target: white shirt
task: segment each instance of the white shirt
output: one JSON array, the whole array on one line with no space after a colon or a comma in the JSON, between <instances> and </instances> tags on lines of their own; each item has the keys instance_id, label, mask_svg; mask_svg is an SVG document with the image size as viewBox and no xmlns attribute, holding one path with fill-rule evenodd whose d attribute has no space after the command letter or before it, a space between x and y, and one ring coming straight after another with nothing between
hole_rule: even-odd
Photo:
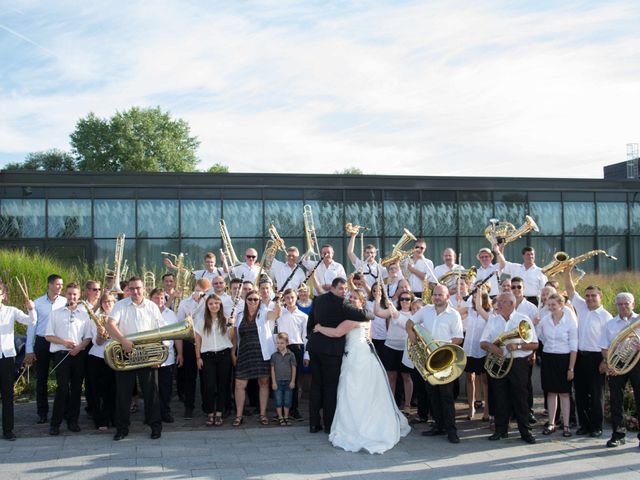
<instances>
[{"instance_id":1,"label":"white shirt","mask_svg":"<svg viewBox=\"0 0 640 480\"><path fill-rule=\"evenodd\" d=\"M530 318L514 310L506 322L502 315L496 314L490 315L479 342L486 342L493 343L497 336L505 332L511 331L515 329L519 326L520 321L524 320L528 322L531 330L531 343L537 343L538 339L532 322ZM513 353L514 358L524 358L529 356L532 352L528 350L515 350ZM508 340L501 346L504 356L508 355L506 345L512 343L524 343L520 338Z\"/></svg>"},{"instance_id":2,"label":"white shirt","mask_svg":"<svg viewBox=\"0 0 640 480\"><path fill-rule=\"evenodd\" d=\"M36 334L38 336L44 337L46 333L46 329L49 317L52 311L60 309L66 306L66 298L63 296L57 296L53 301L49 300L48 294L45 294L34 301L37 319L37 323L28 327L27 334L26 353L33 353L33 348Z\"/></svg>"},{"instance_id":3,"label":"white shirt","mask_svg":"<svg viewBox=\"0 0 640 480\"><path fill-rule=\"evenodd\" d=\"M232 269L234 277L240 279L244 275L243 281L250 281L254 284L260 271L260 265L255 264L250 268L246 263L242 263Z\"/></svg>"},{"instance_id":4,"label":"white shirt","mask_svg":"<svg viewBox=\"0 0 640 480\"><path fill-rule=\"evenodd\" d=\"M206 269L194 271L193 274L195 278L196 281L203 278L207 279L211 282L213 282L213 280L219 276L222 276L222 274L218 268L214 268L214 272L210 272Z\"/></svg>"},{"instance_id":5,"label":"white shirt","mask_svg":"<svg viewBox=\"0 0 640 480\"><path fill-rule=\"evenodd\" d=\"M98 345L97 340L98 335L97 331L97 327L95 323L90 318L90 323L89 330L91 335L92 341L92 345L88 354L100 358L104 358L104 350L107 345L111 340L104 341L103 345ZM99 311L95 313L99 317L104 314L100 311Z\"/></svg>"},{"instance_id":6,"label":"white shirt","mask_svg":"<svg viewBox=\"0 0 640 480\"><path fill-rule=\"evenodd\" d=\"M578 351L601 352L600 342L605 325L613 316L601 306L595 310L589 310L585 301L576 291L571 301L577 313L578 325Z\"/></svg>"},{"instance_id":7,"label":"white shirt","mask_svg":"<svg viewBox=\"0 0 640 480\"><path fill-rule=\"evenodd\" d=\"M375 340L385 340L387 336L387 332L386 319L374 315L374 318L371 325L371 338ZM367 301L367 308L370 312L374 312L375 301Z\"/></svg>"},{"instance_id":8,"label":"white shirt","mask_svg":"<svg viewBox=\"0 0 640 480\"><path fill-rule=\"evenodd\" d=\"M356 270L362 272L367 283L371 287L375 283L380 280L381 281L387 278L388 274L387 269L376 262L369 263L358 258L355 263L351 262L356 269Z\"/></svg>"},{"instance_id":9,"label":"white shirt","mask_svg":"<svg viewBox=\"0 0 640 480\"><path fill-rule=\"evenodd\" d=\"M436 278L434 277L433 270L434 266L432 261L428 259L424 258L420 258L414 263L414 267L420 271L426 274L429 282L436 283ZM422 292L424 288L424 280L420 278L415 274L411 273L408 279L410 286L412 292ZM413 262L415 261L410 257L407 261Z\"/></svg>"},{"instance_id":10,"label":"white shirt","mask_svg":"<svg viewBox=\"0 0 640 480\"><path fill-rule=\"evenodd\" d=\"M577 326L575 319L563 312L560 322L556 325L553 320L551 313L544 316L539 323L536 330L538 337L544 343L543 350L544 353L566 354L578 350L578 333Z\"/></svg>"},{"instance_id":11,"label":"white shirt","mask_svg":"<svg viewBox=\"0 0 640 480\"><path fill-rule=\"evenodd\" d=\"M638 313L632 313L631 319L622 319L619 315L614 317L607 322L603 330L601 339L600 340L600 346L601 350L608 350L612 342L621 330L638 321L639 317Z\"/></svg>"},{"instance_id":12,"label":"white shirt","mask_svg":"<svg viewBox=\"0 0 640 480\"><path fill-rule=\"evenodd\" d=\"M233 296L226 294L218 296L222 299L223 312L226 318L229 319L231 315L233 308ZM245 304L242 298L243 297L239 297L237 306L234 314L236 319L242 316Z\"/></svg>"},{"instance_id":13,"label":"white shirt","mask_svg":"<svg viewBox=\"0 0 640 480\"><path fill-rule=\"evenodd\" d=\"M422 325L429 333L434 340L438 340L450 343L455 338L463 339L464 335L461 317L459 313L448 305L442 313L438 314L434 305L426 305L414 314L412 320L417 325Z\"/></svg>"},{"instance_id":14,"label":"white shirt","mask_svg":"<svg viewBox=\"0 0 640 480\"><path fill-rule=\"evenodd\" d=\"M343 266L339 263L332 260L330 264L327 266L324 261L320 262L315 272L316 277L320 285L331 284L334 279L340 277L346 280L347 276ZM306 267L312 269L317 262L308 261L304 262ZM315 291L316 295L319 292Z\"/></svg>"},{"instance_id":15,"label":"white shirt","mask_svg":"<svg viewBox=\"0 0 640 480\"><path fill-rule=\"evenodd\" d=\"M525 299L516 307L516 311L526 316L533 321L538 315L538 308L534 304Z\"/></svg>"},{"instance_id":16,"label":"white shirt","mask_svg":"<svg viewBox=\"0 0 640 480\"><path fill-rule=\"evenodd\" d=\"M61 309L56 310L51 313L45 334L45 336L56 336L64 340L71 340L77 345L81 343L84 339L91 338L91 331L90 327L93 322L89 319L85 309L76 308L74 311L69 310L66 306ZM50 345L50 352L53 353L60 351L68 351L71 349L63 345L51 342Z\"/></svg>"},{"instance_id":17,"label":"white shirt","mask_svg":"<svg viewBox=\"0 0 640 480\"><path fill-rule=\"evenodd\" d=\"M288 334L289 338L289 344L306 344L307 339L306 335L308 316L301 311L296 307L293 312L290 311L284 306L281 311L280 317L276 320L278 333L284 332Z\"/></svg>"},{"instance_id":18,"label":"white shirt","mask_svg":"<svg viewBox=\"0 0 640 480\"><path fill-rule=\"evenodd\" d=\"M297 266L297 263L291 266L287 263L279 261L278 259L274 259L271 267L270 274L280 291L284 285L286 281ZM293 276L286 285L286 288L290 288L297 289L306 278L306 274L302 268L298 268Z\"/></svg>"},{"instance_id":19,"label":"white shirt","mask_svg":"<svg viewBox=\"0 0 640 480\"><path fill-rule=\"evenodd\" d=\"M479 358L484 358L487 352L480 347L480 339L488 321L478 314L475 309L470 308L466 320L466 332L463 344L463 349L468 357Z\"/></svg>"},{"instance_id":20,"label":"white shirt","mask_svg":"<svg viewBox=\"0 0 640 480\"><path fill-rule=\"evenodd\" d=\"M475 284L481 281L485 279L495 271L499 271L499 265L495 264L491 264L489 267L485 267L481 266L477 268L477 272ZM492 296L498 295L500 292L498 282L498 278L499 274L495 274L497 275L492 276L488 283L491 287L489 295Z\"/></svg>"},{"instance_id":21,"label":"white shirt","mask_svg":"<svg viewBox=\"0 0 640 480\"><path fill-rule=\"evenodd\" d=\"M233 347L230 337L231 327L228 327L224 336L217 325L217 319L213 318L211 330L209 333L205 333L204 328L204 320L198 323L194 328L195 332L201 337L201 353L208 352L219 352Z\"/></svg>"},{"instance_id":22,"label":"white shirt","mask_svg":"<svg viewBox=\"0 0 640 480\"><path fill-rule=\"evenodd\" d=\"M384 345L391 349L398 351L403 351L406 347L407 339L408 335L406 331L406 323L411 317L411 312L398 311L399 315L397 319L391 318L389 320L389 327L387 331L387 334Z\"/></svg>"},{"instance_id":23,"label":"white shirt","mask_svg":"<svg viewBox=\"0 0 640 480\"><path fill-rule=\"evenodd\" d=\"M457 268L463 269L463 267L455 263L450 267L445 264L442 264L435 267L433 271L434 271L435 276L439 279L445 274Z\"/></svg>"},{"instance_id":24,"label":"white shirt","mask_svg":"<svg viewBox=\"0 0 640 480\"><path fill-rule=\"evenodd\" d=\"M162 315L157 305L146 298L137 306L130 297L117 302L113 309L109 315L109 319L114 321L120 331L124 336L136 333L159 328L162 323Z\"/></svg>"},{"instance_id":25,"label":"white shirt","mask_svg":"<svg viewBox=\"0 0 640 480\"><path fill-rule=\"evenodd\" d=\"M16 321L28 326L35 326L37 319L37 314L35 310L30 310L28 315L13 306L7 306L0 303L0 347L1 353L0 357L16 357L14 338L14 325Z\"/></svg>"},{"instance_id":26,"label":"white shirt","mask_svg":"<svg viewBox=\"0 0 640 480\"><path fill-rule=\"evenodd\" d=\"M161 312L162 318L160 325L161 327L174 324L179 322L179 321L175 313L171 310L165 307L163 311ZM168 347L168 355L167 360L160 366L163 367L170 366L175 364L174 340L165 340L161 343Z\"/></svg>"},{"instance_id":27,"label":"white shirt","mask_svg":"<svg viewBox=\"0 0 640 480\"><path fill-rule=\"evenodd\" d=\"M177 314L178 321L184 321L187 316L191 315L194 325L203 319L206 306L205 296L198 301L194 300L192 295L180 302Z\"/></svg>"},{"instance_id":28,"label":"white shirt","mask_svg":"<svg viewBox=\"0 0 640 480\"><path fill-rule=\"evenodd\" d=\"M548 279L542 272L541 268L534 264L528 269L522 264L507 262L503 272L504 273L511 275L511 278L516 277L522 278L524 282L524 296L531 297L537 297L546 283Z\"/></svg>"}]
</instances>

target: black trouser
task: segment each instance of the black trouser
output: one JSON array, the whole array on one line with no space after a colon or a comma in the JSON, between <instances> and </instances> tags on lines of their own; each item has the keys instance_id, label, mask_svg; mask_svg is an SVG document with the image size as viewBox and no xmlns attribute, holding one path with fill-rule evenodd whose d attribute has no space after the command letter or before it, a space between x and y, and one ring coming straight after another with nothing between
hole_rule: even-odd
<instances>
[{"instance_id":1,"label":"black trouser","mask_svg":"<svg viewBox=\"0 0 640 480\"><path fill-rule=\"evenodd\" d=\"M185 340L183 343L183 364L182 368L184 373L184 401L185 409L189 409L193 410L195 405L195 394L197 377L200 376L200 389L201 397L204 398L204 390L202 378L202 372L198 371L195 353L195 347L194 343Z\"/></svg>"},{"instance_id":2,"label":"black trouser","mask_svg":"<svg viewBox=\"0 0 640 480\"><path fill-rule=\"evenodd\" d=\"M427 421L430 409L429 401L429 397L427 390L426 382L417 370L415 368L411 370L411 376L417 401L417 416Z\"/></svg>"},{"instance_id":3,"label":"black trouser","mask_svg":"<svg viewBox=\"0 0 640 480\"><path fill-rule=\"evenodd\" d=\"M218 352L202 352L201 357L203 361L203 377L204 393L203 400L205 413L210 414L224 411L228 403L229 395L229 381L231 370L231 349L228 348Z\"/></svg>"},{"instance_id":4,"label":"black trouser","mask_svg":"<svg viewBox=\"0 0 640 480\"><path fill-rule=\"evenodd\" d=\"M322 408L324 428L325 432L329 432L332 424L335 412L337 400L337 390L343 356L310 353L310 359L312 363L312 375L309 408L309 416L310 426L316 426L321 425L320 414Z\"/></svg>"},{"instance_id":5,"label":"black trouser","mask_svg":"<svg viewBox=\"0 0 640 480\"><path fill-rule=\"evenodd\" d=\"M115 372L116 391L115 426L120 431L127 430L130 424L130 405L132 396L133 386L137 378L142 390L144 401L144 416L145 420L151 427L152 431L160 432L162 429L158 388L158 382L157 369L148 367L134 370Z\"/></svg>"},{"instance_id":6,"label":"black trouser","mask_svg":"<svg viewBox=\"0 0 640 480\"><path fill-rule=\"evenodd\" d=\"M633 390L636 409L640 409L640 364L637 364L630 372L624 375L608 377L610 394L610 402L611 418L613 434L620 438L626 436L626 426L624 421L623 410L624 392L627 382L631 382ZM640 438L640 434L637 436Z\"/></svg>"},{"instance_id":7,"label":"black trouser","mask_svg":"<svg viewBox=\"0 0 640 480\"><path fill-rule=\"evenodd\" d=\"M84 376L85 359L86 351L81 351L76 356L67 355L68 351L58 351L53 354L53 360L58 367L55 370L57 386L50 425L57 428L62 422L64 416L69 424L77 424L80 410L82 387Z\"/></svg>"},{"instance_id":8,"label":"black trouser","mask_svg":"<svg viewBox=\"0 0 640 480\"><path fill-rule=\"evenodd\" d=\"M426 381L425 383L430 403L432 416L435 422L435 428L450 433L456 433L455 418L454 381L441 385L432 385Z\"/></svg>"},{"instance_id":9,"label":"black trouser","mask_svg":"<svg viewBox=\"0 0 640 480\"><path fill-rule=\"evenodd\" d=\"M530 357L527 357L526 359L528 367L527 390L527 403L529 412L533 412L534 399L532 382L533 364L530 360Z\"/></svg>"},{"instance_id":10,"label":"black trouser","mask_svg":"<svg viewBox=\"0 0 640 480\"><path fill-rule=\"evenodd\" d=\"M292 402L291 411L296 411L298 408L298 402L299 392L298 383L301 376L301 370L303 362L302 344L289 344L288 349L294 354L296 361L296 366L295 387L292 393L293 397Z\"/></svg>"},{"instance_id":11,"label":"black trouser","mask_svg":"<svg viewBox=\"0 0 640 480\"><path fill-rule=\"evenodd\" d=\"M602 360L602 356L601 352L578 351L575 367L574 385L576 409L580 427L590 432L601 431L603 427L603 400L604 374L599 373L599 367Z\"/></svg>"},{"instance_id":12,"label":"black trouser","mask_svg":"<svg viewBox=\"0 0 640 480\"><path fill-rule=\"evenodd\" d=\"M49 409L47 388L48 384L49 370L52 357L50 350L50 344L43 336L36 336L34 344L34 352L36 356L36 392L37 412L39 416L47 416Z\"/></svg>"},{"instance_id":13,"label":"black trouser","mask_svg":"<svg viewBox=\"0 0 640 480\"><path fill-rule=\"evenodd\" d=\"M106 364L102 358L92 355L88 355L88 369L86 379L91 378L91 382L86 382L92 387L95 404L93 414L93 418L96 428L107 426L113 423L113 419L115 402L115 372Z\"/></svg>"},{"instance_id":14,"label":"black trouser","mask_svg":"<svg viewBox=\"0 0 640 480\"><path fill-rule=\"evenodd\" d=\"M15 357L4 357L0 359L0 394L2 397L2 423L3 435L7 435L13 433L14 423L14 400L13 391L14 379Z\"/></svg>"},{"instance_id":15,"label":"black trouser","mask_svg":"<svg viewBox=\"0 0 640 480\"><path fill-rule=\"evenodd\" d=\"M494 409L495 415L495 431L504 434L508 432L509 421L511 416L511 411L515 416L518 424L518 428L522 436L530 434L528 419L529 415L527 381L528 383L529 366L527 358L514 358L511 370L504 379L494 379L489 377L492 386L493 396L495 403Z\"/></svg>"},{"instance_id":16,"label":"black trouser","mask_svg":"<svg viewBox=\"0 0 640 480\"><path fill-rule=\"evenodd\" d=\"M158 385L160 404L161 416L163 417L171 415L171 410L170 406L173 378L173 365L158 368Z\"/></svg>"}]
</instances>

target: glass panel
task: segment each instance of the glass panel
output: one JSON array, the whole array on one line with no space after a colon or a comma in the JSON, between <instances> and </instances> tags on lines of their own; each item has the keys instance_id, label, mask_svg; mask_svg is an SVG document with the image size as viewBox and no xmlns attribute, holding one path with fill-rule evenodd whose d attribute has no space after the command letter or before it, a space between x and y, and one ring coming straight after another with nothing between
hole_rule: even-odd
<instances>
[{"instance_id":1,"label":"glass panel","mask_svg":"<svg viewBox=\"0 0 640 480\"><path fill-rule=\"evenodd\" d=\"M345 202L345 221L350 222L354 225L359 225L367 227L369 229L364 233L366 242L366 236L376 236L381 235L382 225L382 205L380 202L370 201L364 201L360 202Z\"/></svg>"},{"instance_id":2,"label":"glass panel","mask_svg":"<svg viewBox=\"0 0 640 480\"><path fill-rule=\"evenodd\" d=\"M211 237L220 238L219 222L221 217L221 202L218 200L183 200L180 201L181 217L181 225L182 237Z\"/></svg>"},{"instance_id":3,"label":"glass panel","mask_svg":"<svg viewBox=\"0 0 640 480\"><path fill-rule=\"evenodd\" d=\"M107 264L109 269L113 267L115 252L116 238L111 239L102 239L94 241L95 260L95 264L97 267L101 267ZM123 259L127 261L130 269L129 271L133 273L131 269L135 268L136 258L136 241L133 239L125 239ZM160 256L157 260L159 264L163 261Z\"/></svg>"},{"instance_id":4,"label":"glass panel","mask_svg":"<svg viewBox=\"0 0 640 480\"><path fill-rule=\"evenodd\" d=\"M169 252L177 255L180 253L178 240L172 239L139 239L136 241L137 259L138 270L141 271L148 268L161 267L164 256L160 252ZM185 262L190 269L193 263L193 259L187 258Z\"/></svg>"},{"instance_id":5,"label":"glass panel","mask_svg":"<svg viewBox=\"0 0 640 480\"><path fill-rule=\"evenodd\" d=\"M504 221L512 223L517 230L524 223L526 212L526 203L495 202L495 217L500 221Z\"/></svg>"},{"instance_id":6,"label":"glass panel","mask_svg":"<svg viewBox=\"0 0 640 480\"><path fill-rule=\"evenodd\" d=\"M489 224L489 220L494 217L493 210L493 204L490 202L470 202L464 201L459 203L460 233L462 235L483 235L486 228Z\"/></svg>"},{"instance_id":7,"label":"glass panel","mask_svg":"<svg viewBox=\"0 0 640 480\"><path fill-rule=\"evenodd\" d=\"M41 199L31 199L27 200L15 199L3 199L0 203L0 238L44 238L45 234L45 200Z\"/></svg>"},{"instance_id":8,"label":"glass panel","mask_svg":"<svg viewBox=\"0 0 640 480\"><path fill-rule=\"evenodd\" d=\"M634 203L629 204L630 210L630 230L632 234L640 234L640 203Z\"/></svg>"},{"instance_id":9,"label":"glass panel","mask_svg":"<svg viewBox=\"0 0 640 480\"><path fill-rule=\"evenodd\" d=\"M216 257L216 266L221 267L222 263L220 259L220 250L222 247L220 239L183 239L181 243L181 251L186 254L187 263L193 267L196 270L202 269L204 256L208 252L213 252Z\"/></svg>"},{"instance_id":10,"label":"glass panel","mask_svg":"<svg viewBox=\"0 0 640 480\"><path fill-rule=\"evenodd\" d=\"M341 237L344 233L343 203L339 201L319 201L313 200L306 203L311 206L313 214L313 219L317 236L326 236Z\"/></svg>"},{"instance_id":11,"label":"glass panel","mask_svg":"<svg viewBox=\"0 0 640 480\"><path fill-rule=\"evenodd\" d=\"M138 218L137 237L178 237L178 200L138 200L138 204L137 208L138 214Z\"/></svg>"},{"instance_id":12,"label":"glass panel","mask_svg":"<svg viewBox=\"0 0 640 480\"><path fill-rule=\"evenodd\" d=\"M384 201L384 222L385 236L390 238L401 237L405 228L415 235L419 236L420 228L420 214L419 203L410 201ZM392 242L393 243L397 242L397 239Z\"/></svg>"},{"instance_id":13,"label":"glass panel","mask_svg":"<svg viewBox=\"0 0 640 480\"><path fill-rule=\"evenodd\" d=\"M522 238L522 237L518 239L507 244L504 251L504 255L506 260L510 262L517 263L522 263L523 260L522 255L522 249L526 246L530 244L527 238ZM490 247L489 242L485 239L485 243L484 247ZM535 263L539 265L539 261L537 259ZM477 252L477 250L474 254L474 259Z\"/></svg>"},{"instance_id":14,"label":"glass panel","mask_svg":"<svg viewBox=\"0 0 640 480\"><path fill-rule=\"evenodd\" d=\"M529 202L529 214L535 221L539 228L540 232L532 232L531 235L534 236L562 235L563 231L562 226L562 204L559 202Z\"/></svg>"},{"instance_id":15,"label":"glass panel","mask_svg":"<svg viewBox=\"0 0 640 480\"><path fill-rule=\"evenodd\" d=\"M597 203L598 234L601 235L605 234L612 235L621 235L626 234L628 230L627 225L627 221L628 217L627 212L627 204L620 202Z\"/></svg>"},{"instance_id":16,"label":"glass panel","mask_svg":"<svg viewBox=\"0 0 640 480\"><path fill-rule=\"evenodd\" d=\"M535 249L536 255L536 264L541 267L543 267L552 261L554 253L562 249L562 237L545 237L537 236L530 239L529 244Z\"/></svg>"},{"instance_id":17,"label":"glass panel","mask_svg":"<svg viewBox=\"0 0 640 480\"><path fill-rule=\"evenodd\" d=\"M640 270L640 237L631 237L631 261L630 266L631 270L636 271Z\"/></svg>"},{"instance_id":18,"label":"glass panel","mask_svg":"<svg viewBox=\"0 0 640 480\"><path fill-rule=\"evenodd\" d=\"M572 257L579 255L592 250L595 248L594 243L594 237L565 237L565 245L567 253ZM579 264L579 268L580 268L588 273L595 271L595 262L593 258Z\"/></svg>"},{"instance_id":19,"label":"glass panel","mask_svg":"<svg viewBox=\"0 0 640 480\"><path fill-rule=\"evenodd\" d=\"M304 231L303 220L303 204L302 200L267 200L265 203L265 229L268 227L269 223L273 222L278 232L281 237L290 236L298 236L302 235ZM268 231L264 231L265 238L269 238Z\"/></svg>"},{"instance_id":20,"label":"glass panel","mask_svg":"<svg viewBox=\"0 0 640 480\"><path fill-rule=\"evenodd\" d=\"M115 237L122 232L128 237L135 237L135 200L112 200L96 199L94 202L94 228L95 236L100 238L109 237Z\"/></svg>"},{"instance_id":21,"label":"glass panel","mask_svg":"<svg viewBox=\"0 0 640 480\"><path fill-rule=\"evenodd\" d=\"M595 233L595 205L591 202L566 202L564 205L564 228L565 234L576 235L587 235Z\"/></svg>"},{"instance_id":22,"label":"glass panel","mask_svg":"<svg viewBox=\"0 0 640 480\"><path fill-rule=\"evenodd\" d=\"M223 207L223 215L230 236L233 242L236 237L261 237L263 227L262 220L262 200L224 200Z\"/></svg>"},{"instance_id":23,"label":"glass panel","mask_svg":"<svg viewBox=\"0 0 640 480\"><path fill-rule=\"evenodd\" d=\"M462 264L467 268L472 265L480 265L476 258L479 248L490 248L489 242L483 237L467 237L459 239L460 243L459 252L462 256ZM434 264L437 265L442 263L441 258L442 249L437 255Z\"/></svg>"},{"instance_id":24,"label":"glass panel","mask_svg":"<svg viewBox=\"0 0 640 480\"><path fill-rule=\"evenodd\" d=\"M603 255L599 255L598 258L599 273L613 273L627 270L627 258L626 237L614 236L602 237L601 235L598 239L598 249L603 249L610 255L617 257L617 261L610 259Z\"/></svg>"},{"instance_id":25,"label":"glass panel","mask_svg":"<svg viewBox=\"0 0 640 480\"><path fill-rule=\"evenodd\" d=\"M424 236L443 235L456 235L457 231L457 204L454 202L448 202L428 201L422 203L422 227Z\"/></svg>"},{"instance_id":26,"label":"glass panel","mask_svg":"<svg viewBox=\"0 0 640 480\"><path fill-rule=\"evenodd\" d=\"M66 238L91 237L91 200L49 200L48 205L48 234L49 238Z\"/></svg>"}]
</instances>

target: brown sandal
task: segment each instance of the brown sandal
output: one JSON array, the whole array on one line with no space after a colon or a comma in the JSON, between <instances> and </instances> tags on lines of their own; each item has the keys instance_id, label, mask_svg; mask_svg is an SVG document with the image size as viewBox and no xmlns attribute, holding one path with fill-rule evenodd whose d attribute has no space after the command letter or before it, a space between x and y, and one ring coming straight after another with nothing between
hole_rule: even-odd
<instances>
[{"instance_id":1,"label":"brown sandal","mask_svg":"<svg viewBox=\"0 0 640 480\"><path fill-rule=\"evenodd\" d=\"M222 426L223 424L223 420L222 416L215 416L214 425L215 426Z\"/></svg>"},{"instance_id":2,"label":"brown sandal","mask_svg":"<svg viewBox=\"0 0 640 480\"><path fill-rule=\"evenodd\" d=\"M233 427L239 427L243 422L243 417L241 416L236 416L233 421L232 424Z\"/></svg>"},{"instance_id":3,"label":"brown sandal","mask_svg":"<svg viewBox=\"0 0 640 480\"><path fill-rule=\"evenodd\" d=\"M206 426L210 426L209 427L214 425L214 416L213 414L209 414L206 422Z\"/></svg>"},{"instance_id":4,"label":"brown sandal","mask_svg":"<svg viewBox=\"0 0 640 480\"><path fill-rule=\"evenodd\" d=\"M268 416L260 415L259 417L259 421L261 425L269 425L269 419L266 417Z\"/></svg>"}]
</instances>

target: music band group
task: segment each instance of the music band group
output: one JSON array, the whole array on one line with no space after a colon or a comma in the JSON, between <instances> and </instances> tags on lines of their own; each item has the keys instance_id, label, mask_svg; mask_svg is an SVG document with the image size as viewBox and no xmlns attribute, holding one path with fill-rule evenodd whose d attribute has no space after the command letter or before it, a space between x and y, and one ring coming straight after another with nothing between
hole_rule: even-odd
<instances>
[{"instance_id":1,"label":"music band group","mask_svg":"<svg viewBox=\"0 0 640 480\"><path fill-rule=\"evenodd\" d=\"M363 228L347 224L348 256L356 271L350 276L334 258L332 245L318 245L311 215L305 208L305 227L309 249L302 257L296 247L286 247L274 227L260 262L256 249L248 248L241 263L235 256L225 224L220 222L224 249L220 254L223 267L217 267L214 253L206 253L203 270L192 271L186 267L182 253L165 259L166 272L159 288L151 274L122 281L122 255L124 236L119 237L114 265L103 290L99 281L65 284L59 275L49 275L46 293L32 302L24 285L16 279L25 296L28 315L13 307L0 305L2 416L4 438L13 441L14 321L28 325L25 364L35 364L37 376L36 399L38 423L49 423L49 434L58 436L63 420L71 432L77 432L83 384L89 413L99 431L115 427L114 441L127 437L135 394L144 397L144 418L153 439L161 437L162 422L174 422L170 402L175 375L186 418L193 418L198 377L206 426L221 426L227 411L235 409L232 426L244 423L247 397L263 426L270 423L267 405L273 389L277 420L283 427L300 418L301 373L311 358L310 432L330 431L335 401L314 365L314 351L305 347L323 320L314 309L314 299L326 294L339 296L371 320L371 342L386 369L390 385L402 409L408 417L413 397L417 402L417 414L410 417L413 424L434 420L425 436L445 435L451 443L458 443L455 413L458 378L465 371L469 421L482 406L484 419L495 429L489 440L507 438L510 420L515 419L522 440L535 444L531 378L536 356L541 357L542 384L549 421L541 433L553 435L561 413L564 436L571 436L570 413L574 408L579 422L578 435L602 436L605 375L609 382L612 435L606 446L614 447L624 443L623 392L628 381L632 384L637 406L640 399L640 380L638 326L633 294L617 294L615 318L602 307L602 293L597 286L586 287L583 298L576 290L572 270L576 263L602 251L571 259L561 251L547 267L537 267L533 247L523 248L521 264L505 260L505 245L529 231L503 230L494 221L486 233L493 247L478 250L479 266L466 269L457 263L454 249L445 248L441 266L426 258L426 241L406 232L388 257L377 262L377 247L362 244ZM47 384L52 365L58 385L50 419ZM562 272L566 292L560 293L558 282L548 279ZM361 236L361 257L354 254L357 235ZM7 285L1 286L0 300L6 300ZM275 258L279 250L285 252L284 262ZM410 251L400 248L413 241Z\"/></svg>"}]
</instances>

